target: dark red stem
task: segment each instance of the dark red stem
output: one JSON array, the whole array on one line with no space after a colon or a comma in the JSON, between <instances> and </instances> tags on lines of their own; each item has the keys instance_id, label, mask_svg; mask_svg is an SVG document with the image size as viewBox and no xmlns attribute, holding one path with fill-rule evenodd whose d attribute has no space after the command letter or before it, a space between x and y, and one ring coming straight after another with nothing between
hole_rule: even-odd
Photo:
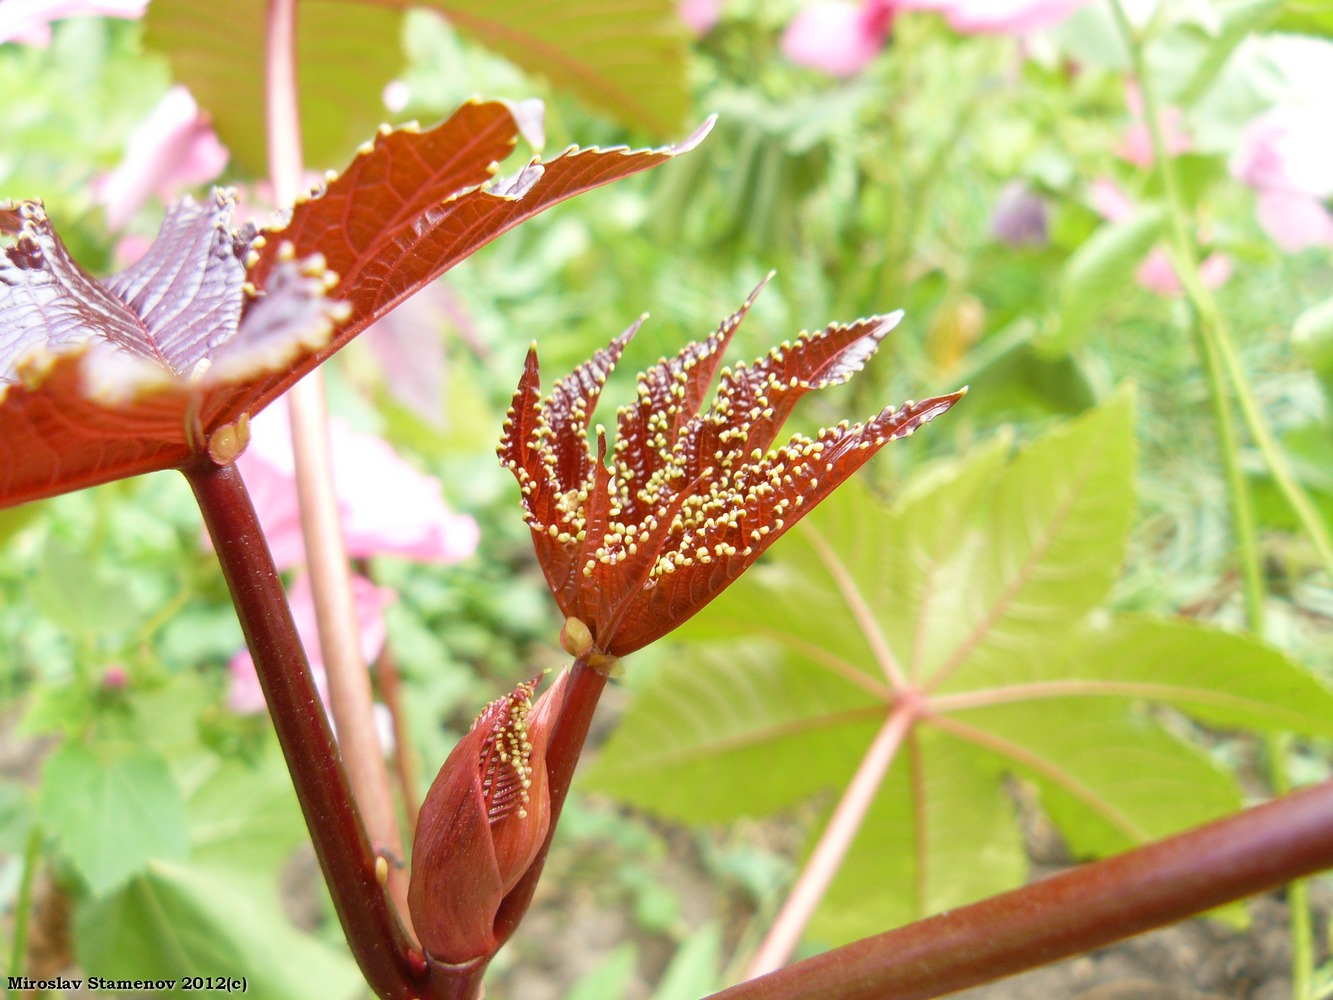
<instances>
[{"instance_id":1,"label":"dark red stem","mask_svg":"<svg viewBox=\"0 0 1333 1000\"><path fill-rule=\"evenodd\" d=\"M354 956L375 993L386 1000L404 1000L437 995L430 982L432 970L412 949L376 875L376 860L349 785L340 754L318 694L276 570L243 481L233 465L218 466L205 458L182 470L194 492L213 543L241 623L315 849L337 913Z\"/></svg>"},{"instance_id":2,"label":"dark red stem","mask_svg":"<svg viewBox=\"0 0 1333 1000\"><path fill-rule=\"evenodd\" d=\"M782 1000L816 996L826 1000L927 1000L1081 953L1333 867L1333 781L1324 783L1193 830L1056 876L1044 881L839 948L712 995L714 1000Z\"/></svg>"},{"instance_id":3,"label":"dark red stem","mask_svg":"<svg viewBox=\"0 0 1333 1000\"><path fill-rule=\"evenodd\" d=\"M550 785L550 821L546 838L530 867L504 899L498 911L495 926L496 940L502 944L511 936L527 910L542 872L544 864L596 707L607 681L606 673L588 665L587 657L578 657L571 666L564 704L559 713L548 745L546 761Z\"/></svg>"}]
</instances>

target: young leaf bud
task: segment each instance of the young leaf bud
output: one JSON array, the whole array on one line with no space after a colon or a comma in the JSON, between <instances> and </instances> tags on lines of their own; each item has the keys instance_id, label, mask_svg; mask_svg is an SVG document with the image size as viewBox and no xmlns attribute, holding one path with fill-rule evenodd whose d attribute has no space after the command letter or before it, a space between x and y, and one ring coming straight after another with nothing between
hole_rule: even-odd
<instances>
[{"instance_id":1,"label":"young leaf bud","mask_svg":"<svg viewBox=\"0 0 1333 1000\"><path fill-rule=\"evenodd\" d=\"M424 948L437 960L454 965L491 954L497 946L493 925L500 903L531 864L547 835L550 805L545 756L547 743L562 701L564 674L534 705L531 698L539 679L519 684L512 693L489 704L448 757L428 792L420 814L414 846L408 900L411 917Z\"/></svg>"}]
</instances>

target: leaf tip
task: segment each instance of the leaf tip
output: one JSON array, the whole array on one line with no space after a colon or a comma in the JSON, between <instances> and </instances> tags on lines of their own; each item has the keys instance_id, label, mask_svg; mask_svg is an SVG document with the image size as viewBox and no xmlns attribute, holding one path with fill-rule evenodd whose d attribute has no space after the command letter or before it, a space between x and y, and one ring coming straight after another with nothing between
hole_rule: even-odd
<instances>
[{"instance_id":1,"label":"leaf tip","mask_svg":"<svg viewBox=\"0 0 1333 1000\"><path fill-rule=\"evenodd\" d=\"M718 118L717 113L709 115L695 131L682 142L672 147L671 152L677 154L691 151L704 141L712 130Z\"/></svg>"}]
</instances>

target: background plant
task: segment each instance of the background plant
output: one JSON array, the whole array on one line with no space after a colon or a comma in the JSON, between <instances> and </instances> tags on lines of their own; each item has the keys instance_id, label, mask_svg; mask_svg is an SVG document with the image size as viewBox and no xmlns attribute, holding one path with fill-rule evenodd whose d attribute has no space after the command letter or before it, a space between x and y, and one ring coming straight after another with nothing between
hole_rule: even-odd
<instances>
[{"instance_id":1,"label":"background plant","mask_svg":"<svg viewBox=\"0 0 1333 1000\"><path fill-rule=\"evenodd\" d=\"M903 486L930 449L967 452L1006 425L1021 443L1105 398L1122 378L1136 381L1137 469L1095 495L1130 519L1122 573L1109 543L1081 601L1057 602L1074 643L1086 609L1193 617L1236 628L1258 604L1274 670L1328 670L1328 575L1320 547L1268 459L1278 453L1327 519L1327 253L1321 242L1292 254L1260 227L1259 198L1233 160L1248 122L1273 105L1309 101L1313 88L1299 81L1301 44L1273 31L1328 32L1317 11L1280 3L1178 4L1129 13L1142 39L1154 112L1126 86L1134 63L1108 6L1094 3L1020 47L1012 38L963 35L932 14L900 12L889 44L844 80L792 65L781 44L798 6L733 3L690 50L694 108L722 113L718 136L688 159L519 231L447 278L448 364L426 415L396 396L367 350L329 367L333 405L442 476L452 503L479 519L482 557L461 567L427 568L380 557L374 573L401 596L388 611L392 649L406 677L413 746L429 770L452 742L438 722L460 728L500 682L528 676L534 648L555 633L535 574L511 583L509 569L530 565L509 492L490 451L525 345L540 330L543 359L559 370L647 306L656 313L624 367L630 372L709 328L772 266L779 276L737 344L740 357L758 353L770 333L905 306L908 323L855 391L856 410L969 381L975 388L954 429L877 461L866 479L904 510L950 474L930 470ZM289 932L215 885L238 870L266 893L300 831L278 785L254 820L231 817L227 839L207 804L232 801L225 783L259 781L273 762L263 726L225 711L225 669L240 640L180 485L153 477L3 515L14 532L2 560L8 684L26 733L90 733L126 745L95 766L64 750L46 762L34 828L30 777L15 784L9 849L52 850L66 885L79 885L75 940L80 958L148 971L162 958L93 932L110 906L147 922L151 900L171 902L174 924L213 927L230 963ZM140 56L138 24L81 20L57 24L51 48L6 46L0 68L22 99L1 110L11 140L3 193L43 195L81 260L111 262L114 252L87 183L118 160L126 137L174 77L191 84L232 152L231 179L254 179L264 156L227 123L255 103L234 87L210 91L189 65L189 40L208 32L154 0L144 36L173 60ZM559 81L528 77L478 44L459 8L456 30L434 14L408 14L405 115L433 118L474 92L547 99L547 131L556 139L657 141L678 130L685 101L668 99L634 131L592 112ZM1216 388L1191 336L1223 316L1257 411L1277 441L1269 448L1243 421L1230 480L1207 399ZM1208 735L1209 766L1168 736L1144 736L1137 709L1107 722L1184 761L1202 800L1188 818L1149 817L1154 833L1222 809L1238 795L1223 771L1251 770L1258 752L1248 740ZM102 871L93 845L51 835L88 825L59 791L79 785L139 787L154 809L98 821L144 847ZM345 70L313 87L345 86L366 113L366 129L307 138L311 166L330 166L376 124L380 86L399 70L390 60L375 80ZM1136 286L1142 262L1165 235L1192 307ZM1072 844L1090 852L1124 843L1048 788L1045 798ZM1277 775L1305 781L1328 772L1322 727L1280 722L1306 735ZM976 895L1021 872L1012 832L990 885L938 887L913 913ZM336 44L339 24L382 33L389 53L402 15L366 8L364 24L344 4L322 44ZM1140 161L1146 113L1166 126L1174 181ZM979 518L989 551L1022 538L1005 516L959 503L959 523ZM1202 300L1185 259L1230 258L1232 277ZM1237 558L1234 499L1254 489L1250 555ZM1096 179L1110 178L1132 204L1119 221L1102 221ZM773 551L772 579L791 578L809 555L793 540ZM654 713L652 655L631 661L629 683L647 689L635 713ZM1181 654L1204 656L1216 632L1174 624ZM1018 239L999 208L1021 196L1036 220ZM1196 717L1207 723L1258 729L1274 717L1266 716ZM659 670L662 679L710 657L696 648ZM129 222L130 235L152 232L158 217L151 206ZM210 910L213 897L244 909L244 921ZM725 610L697 626L713 646ZM666 939L685 937L680 920L658 918ZM655 809L680 815L664 783ZM974 469L999 468L1001 453L991 447ZM1168 729L1195 733L1194 724L1168 713ZM824 925L818 939L829 943L851 933ZM1107 755L1095 764L1124 777Z\"/></svg>"}]
</instances>

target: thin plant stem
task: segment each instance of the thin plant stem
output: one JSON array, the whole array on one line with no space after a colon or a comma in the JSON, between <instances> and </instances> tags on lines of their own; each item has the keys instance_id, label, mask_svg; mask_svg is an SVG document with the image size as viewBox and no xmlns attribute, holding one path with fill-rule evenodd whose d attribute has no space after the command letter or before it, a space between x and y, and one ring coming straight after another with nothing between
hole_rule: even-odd
<instances>
[{"instance_id":1,"label":"thin plant stem","mask_svg":"<svg viewBox=\"0 0 1333 1000\"><path fill-rule=\"evenodd\" d=\"M746 973L747 980L766 974L784 965L799 942L811 917L838 871L903 741L918 716L912 701L905 699L898 702L873 740L836 807L813 852Z\"/></svg>"},{"instance_id":2,"label":"thin plant stem","mask_svg":"<svg viewBox=\"0 0 1333 1000\"><path fill-rule=\"evenodd\" d=\"M355 796L366 818L368 833L376 851L397 859L404 857L385 759L374 724L372 690L369 671L361 655L358 622L337 499L334 491L323 383L316 372L293 387L288 394L299 506L322 654L328 678L329 704ZM397 864L389 865L389 892L410 929L406 899L407 869Z\"/></svg>"},{"instance_id":3,"label":"thin plant stem","mask_svg":"<svg viewBox=\"0 0 1333 1000\"><path fill-rule=\"evenodd\" d=\"M1286 891L1292 950L1292 1000L1312 1000L1314 992L1314 929L1311 914L1311 903L1308 884L1303 880L1296 880L1287 886ZM1270 781L1276 794L1290 793L1291 786L1287 768L1287 760L1291 740L1289 734L1273 734L1268 739Z\"/></svg>"},{"instance_id":4,"label":"thin plant stem","mask_svg":"<svg viewBox=\"0 0 1333 1000\"><path fill-rule=\"evenodd\" d=\"M14 927L8 972L8 976L23 976L27 970L26 956L33 901L33 890L43 837L42 827L35 824L29 833L23 856L23 869L14 911ZM7 997L16 1000L22 994L11 988L6 988Z\"/></svg>"},{"instance_id":5,"label":"thin plant stem","mask_svg":"<svg viewBox=\"0 0 1333 1000\"><path fill-rule=\"evenodd\" d=\"M430 974L436 970L412 946L377 876L376 858L367 835L284 594L283 588L243 481L234 465L218 466L203 455L183 470L197 500L237 611L331 898L352 952L374 992L386 1000L434 997Z\"/></svg>"},{"instance_id":6,"label":"thin plant stem","mask_svg":"<svg viewBox=\"0 0 1333 1000\"><path fill-rule=\"evenodd\" d=\"M1311 540L1326 572L1333 576L1333 540L1312 499L1296 479L1257 402L1250 380L1213 295L1200 277L1187 226L1187 217L1173 163L1166 154L1155 90L1147 71L1142 41L1129 22L1120 0L1111 5L1131 55L1143 98L1145 116L1157 166L1168 201L1170 229L1168 251L1177 274L1197 316L1202 335L1213 342L1213 349L1232 385L1240 412L1273 480Z\"/></svg>"},{"instance_id":7,"label":"thin plant stem","mask_svg":"<svg viewBox=\"0 0 1333 1000\"><path fill-rule=\"evenodd\" d=\"M394 766L402 797L409 835L414 835L420 812L419 777L411 746L410 732L402 700L401 676L392 649L387 642L375 665L375 671L379 681L381 693L393 723L394 743Z\"/></svg>"},{"instance_id":8,"label":"thin plant stem","mask_svg":"<svg viewBox=\"0 0 1333 1000\"><path fill-rule=\"evenodd\" d=\"M1326 573L1333 578L1333 541L1324 520L1308 493L1296 479L1285 453L1275 439L1260 409L1234 344L1228 336L1222 336L1219 341L1221 359L1236 390L1237 402L1252 438L1260 452L1277 488L1287 501L1313 545ZM1217 314L1216 304L1211 295L1206 295L1205 309ZM1225 332L1225 327L1218 318L1219 328Z\"/></svg>"},{"instance_id":9,"label":"thin plant stem","mask_svg":"<svg viewBox=\"0 0 1333 1000\"><path fill-rule=\"evenodd\" d=\"M1248 486L1240 466L1226 383L1228 378L1252 438L1259 448L1274 479L1311 538L1327 571L1333 574L1333 550L1317 512L1293 476L1256 403L1250 383L1216 303L1202 279L1173 161L1167 152L1155 86L1147 68L1143 40L1134 30L1120 0L1114 0L1112 7L1138 79L1156 168L1168 201L1168 254L1192 305L1198 349L1205 366L1242 569L1247 627L1261 638L1264 633L1264 585L1257 539L1258 532ZM1292 944L1293 997L1305 1000L1311 995L1314 963L1313 929L1310 917L1308 892L1304 884L1292 884L1287 893ZM1290 788L1286 773L1286 742L1279 734L1268 737L1270 776L1274 791L1281 794Z\"/></svg>"},{"instance_id":10,"label":"thin plant stem","mask_svg":"<svg viewBox=\"0 0 1333 1000\"><path fill-rule=\"evenodd\" d=\"M1333 867L1333 782L1326 782L1189 831L915 923L822 954L714 994L711 1000L790 1000L816 996L824 1000L928 1000L1095 949Z\"/></svg>"},{"instance_id":11,"label":"thin plant stem","mask_svg":"<svg viewBox=\"0 0 1333 1000\"><path fill-rule=\"evenodd\" d=\"M404 856L385 760L374 728L372 691L367 667L362 660L350 571L333 482L323 384L317 370L290 390L288 400L300 514L323 659L328 677L330 704L352 787L376 851L398 860ZM295 70L296 0L269 0L267 11L266 93L270 176L279 205L294 203L303 170ZM407 869L399 864L389 865L388 890L410 935L411 929L407 904Z\"/></svg>"}]
</instances>

